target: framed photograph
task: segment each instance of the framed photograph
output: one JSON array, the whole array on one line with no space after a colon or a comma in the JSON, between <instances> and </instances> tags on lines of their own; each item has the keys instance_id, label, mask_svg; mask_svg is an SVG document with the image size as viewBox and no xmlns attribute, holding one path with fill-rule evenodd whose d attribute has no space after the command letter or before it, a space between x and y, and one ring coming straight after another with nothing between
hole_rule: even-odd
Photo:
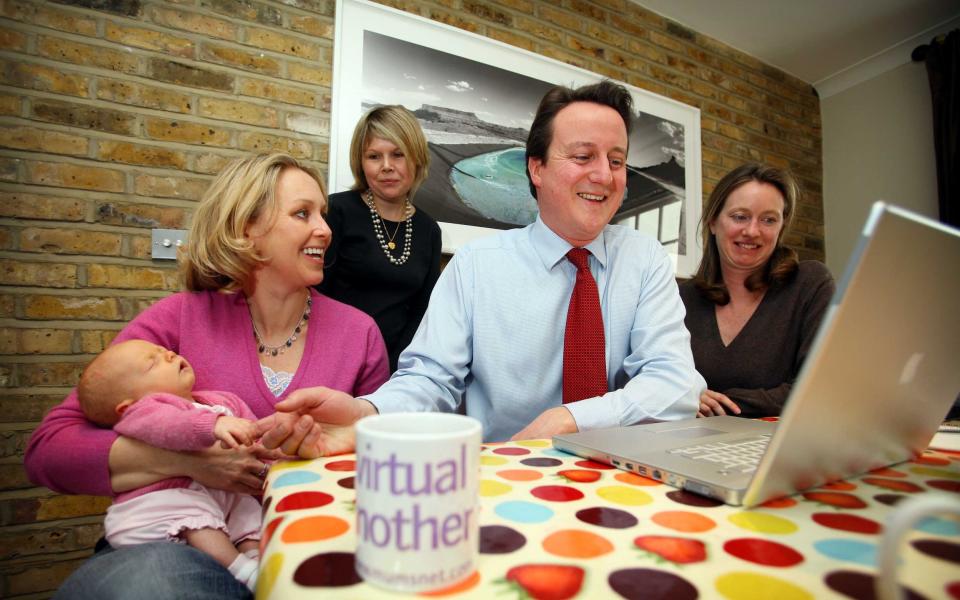
<instances>
[{"instance_id":1,"label":"framed photograph","mask_svg":"<svg viewBox=\"0 0 960 600\"><path fill-rule=\"evenodd\" d=\"M349 165L349 146L354 126L365 111L382 104L401 104L416 114L427 138L431 156L429 175L414 201L441 224L444 252L453 252L469 240L502 229L524 226L534 221L538 210L525 173L525 140L541 97L556 84L574 87L602 80L600 75L408 13L360 0L337 0L330 154L330 192L344 191L354 184ZM627 188L622 206L612 221L654 235L672 255L677 276L690 276L697 269L701 252L697 231L701 208L700 114L697 108L624 84L633 96L635 111L629 147Z\"/></svg>"}]
</instances>

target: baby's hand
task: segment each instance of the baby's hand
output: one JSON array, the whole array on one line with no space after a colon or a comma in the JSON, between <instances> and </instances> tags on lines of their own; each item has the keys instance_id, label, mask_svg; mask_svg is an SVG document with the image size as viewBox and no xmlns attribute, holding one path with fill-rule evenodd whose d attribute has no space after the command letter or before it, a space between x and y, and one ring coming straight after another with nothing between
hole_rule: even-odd
<instances>
[{"instance_id":1,"label":"baby's hand","mask_svg":"<svg viewBox=\"0 0 960 600\"><path fill-rule=\"evenodd\" d=\"M254 421L225 415L217 418L214 428L214 435L221 443L221 445L224 449L235 448L241 445L249 446L256 440L256 425Z\"/></svg>"}]
</instances>

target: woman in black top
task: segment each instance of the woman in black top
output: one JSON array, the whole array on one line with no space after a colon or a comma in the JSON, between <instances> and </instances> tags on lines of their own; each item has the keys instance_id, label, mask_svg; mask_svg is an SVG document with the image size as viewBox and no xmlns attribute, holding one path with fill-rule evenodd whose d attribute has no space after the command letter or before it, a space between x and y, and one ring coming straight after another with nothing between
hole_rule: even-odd
<instances>
[{"instance_id":1,"label":"woman in black top","mask_svg":"<svg viewBox=\"0 0 960 600\"><path fill-rule=\"evenodd\" d=\"M427 176L429 153L425 137L414 115L401 106L379 106L365 114L355 127L350 150L350 163L355 182L351 190L330 195L326 220L333 233L332 242L325 255L325 276L318 289L328 296L364 311L376 320L386 343L391 371L396 370L399 355L411 340L424 314L429 298L440 272L441 236L438 224L423 211L415 208L412 202L417 189Z\"/></svg>"}]
</instances>

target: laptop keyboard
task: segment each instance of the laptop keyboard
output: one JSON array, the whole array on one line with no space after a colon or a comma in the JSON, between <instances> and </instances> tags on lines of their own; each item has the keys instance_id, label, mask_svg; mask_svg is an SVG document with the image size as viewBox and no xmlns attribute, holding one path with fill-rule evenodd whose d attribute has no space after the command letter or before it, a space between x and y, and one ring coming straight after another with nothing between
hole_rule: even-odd
<instances>
[{"instance_id":1,"label":"laptop keyboard","mask_svg":"<svg viewBox=\"0 0 960 600\"><path fill-rule=\"evenodd\" d=\"M667 453L683 456L693 460L706 462L715 465L720 474L749 473L755 471L771 437L768 433L760 436L732 442L717 442L683 447L670 450Z\"/></svg>"}]
</instances>

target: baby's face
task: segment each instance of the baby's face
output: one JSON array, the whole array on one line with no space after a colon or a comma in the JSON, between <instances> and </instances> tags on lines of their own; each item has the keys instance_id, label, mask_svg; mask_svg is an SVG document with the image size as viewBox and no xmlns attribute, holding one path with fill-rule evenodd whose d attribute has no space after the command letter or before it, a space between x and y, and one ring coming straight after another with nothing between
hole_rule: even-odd
<instances>
[{"instance_id":1,"label":"baby's face","mask_svg":"<svg viewBox=\"0 0 960 600\"><path fill-rule=\"evenodd\" d=\"M188 361L174 352L157 345L141 340L131 340L121 344L115 356L115 373L119 372L130 378L128 384L135 399L150 393L166 392L189 399L195 382L195 374Z\"/></svg>"}]
</instances>

